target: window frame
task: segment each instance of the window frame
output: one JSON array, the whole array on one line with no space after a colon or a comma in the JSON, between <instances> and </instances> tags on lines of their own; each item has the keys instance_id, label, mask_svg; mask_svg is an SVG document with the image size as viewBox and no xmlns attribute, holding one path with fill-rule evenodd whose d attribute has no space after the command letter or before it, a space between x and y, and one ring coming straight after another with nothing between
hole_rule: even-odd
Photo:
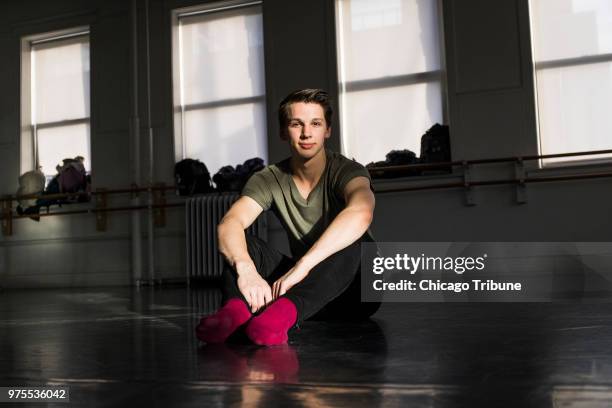
<instances>
[{"instance_id":1,"label":"window frame","mask_svg":"<svg viewBox=\"0 0 612 408\"><path fill-rule=\"evenodd\" d=\"M333 0L333 22L335 30L336 64L338 99L340 134L340 150L344 156L346 153L347 137L344 129L346 121L345 96L348 92L370 90L419 84L439 81L441 92L442 125L450 125L448 78L446 52L444 9L443 0L435 0L438 11L438 22L437 26L440 61L440 69L436 70L395 76L389 76L371 79L343 82L342 41L342 30L339 24L340 20L339 11L340 3L344 0ZM347 90L347 83L352 89ZM420 157L420 151L415 153Z\"/></svg>"},{"instance_id":2,"label":"window frame","mask_svg":"<svg viewBox=\"0 0 612 408\"><path fill-rule=\"evenodd\" d=\"M257 6L263 8L263 0L227 0L173 9L171 11L171 24L172 94L172 106L174 158L176 162L187 158L185 136L185 114L192 110L227 107L253 103L263 103L266 112L266 93L256 96L217 100L203 103L185 104L182 99L184 85L182 75L181 65L182 61L181 49L180 18L208 14ZM267 120L264 116L264 122L268 128Z\"/></svg>"},{"instance_id":3,"label":"window frame","mask_svg":"<svg viewBox=\"0 0 612 408\"><path fill-rule=\"evenodd\" d=\"M73 119L50 122L36 123L32 116L33 112L32 106L35 102L35 86L32 72L35 62L33 58L35 45L57 42L64 42L70 39L77 39L84 36L91 48L91 31L89 25L81 25L75 27L21 36L20 80L21 96L21 123L20 174L36 169L39 165L38 138L38 130L80 124L87 124L90 130L89 137L90 146L92 133L91 122L91 92L90 96L90 111L89 116ZM89 81L91 91L91 68L90 68ZM46 175L49 180L51 173ZM90 56L90 67L91 67L91 54Z\"/></svg>"},{"instance_id":4,"label":"window frame","mask_svg":"<svg viewBox=\"0 0 612 408\"><path fill-rule=\"evenodd\" d=\"M553 154L543 152L542 147L542 134L540 122L540 109L538 93L538 87L537 72L543 70L553 68L561 68L586 65L604 62L612 62L612 53L565 58L550 60L536 61L535 37L533 4L534 0L527 0L529 21L528 21L531 58L531 72L533 84L533 96L535 112L536 131L538 155ZM538 159L537 164L539 170L549 170L579 167L606 166L612 164L612 157L607 157L594 157L589 159L567 160L556 160L553 162L545 163L545 159Z\"/></svg>"}]
</instances>

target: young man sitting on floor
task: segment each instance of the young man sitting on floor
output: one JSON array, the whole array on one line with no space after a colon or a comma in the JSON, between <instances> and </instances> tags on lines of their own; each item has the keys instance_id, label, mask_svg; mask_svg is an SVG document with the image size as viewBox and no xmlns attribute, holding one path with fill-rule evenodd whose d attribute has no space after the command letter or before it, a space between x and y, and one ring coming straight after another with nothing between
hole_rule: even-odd
<instances>
[{"instance_id":1,"label":"young man sitting on floor","mask_svg":"<svg viewBox=\"0 0 612 408\"><path fill-rule=\"evenodd\" d=\"M324 147L331 134L332 109L326 92L318 89L305 89L291 93L281 102L278 113L282 139L288 143L291 156L254 174L245 185L240 197L232 206L218 226L219 247L227 262L223 275L223 306L214 314L202 319L196 330L198 338L207 343L222 342L239 327L244 325L249 338L256 344L269 345L287 343L289 330L309 318L356 320L370 317L381 303L362 303L360 297L360 242L374 242L368 229L372 221L375 201L369 173L362 165ZM262 212L273 209L289 236L292 258L284 255L256 237L245 235L245 231Z\"/></svg>"}]
</instances>

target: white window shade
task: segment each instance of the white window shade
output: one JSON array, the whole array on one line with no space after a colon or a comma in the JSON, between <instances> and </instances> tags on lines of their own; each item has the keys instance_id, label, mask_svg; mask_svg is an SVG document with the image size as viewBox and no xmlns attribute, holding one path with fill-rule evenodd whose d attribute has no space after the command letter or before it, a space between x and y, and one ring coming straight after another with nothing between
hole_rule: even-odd
<instances>
[{"instance_id":1,"label":"white window shade","mask_svg":"<svg viewBox=\"0 0 612 408\"><path fill-rule=\"evenodd\" d=\"M77 38L58 42L53 41L32 46L32 61L34 92L34 111L33 118L35 124L53 122L88 117L90 116L90 96L89 79L90 75L89 58L89 45L87 36L82 36Z\"/></svg>"},{"instance_id":2,"label":"white window shade","mask_svg":"<svg viewBox=\"0 0 612 408\"><path fill-rule=\"evenodd\" d=\"M354 157L363 163L380 160L384 160L386 153L393 149L409 149L418 155L420 151L420 137L431 124L438 122L442 116L441 107L441 94L439 82L410 85L377 89L350 93L350 97L346 98L344 107L351 115L351 119L347 121L343 130L349 134L358 136L345 141L344 146L349 153L350 157ZM406 135L415 135L419 137L406 137Z\"/></svg>"},{"instance_id":3,"label":"white window shade","mask_svg":"<svg viewBox=\"0 0 612 408\"><path fill-rule=\"evenodd\" d=\"M437 0L336 0L337 35L339 66L342 152L364 164L385 159L385 155L391 150L409 149L420 154L420 138L434 123L444 123L441 64L440 19Z\"/></svg>"},{"instance_id":4,"label":"white window shade","mask_svg":"<svg viewBox=\"0 0 612 408\"><path fill-rule=\"evenodd\" d=\"M262 14L260 5L239 6L229 10L210 10L194 14L177 12L174 35L174 46L179 51L174 53L175 119L175 156L177 161L187 157L204 161L212 175L225 165L236 165L249 158L260 157L267 161L267 147Z\"/></svg>"},{"instance_id":5,"label":"white window shade","mask_svg":"<svg viewBox=\"0 0 612 408\"><path fill-rule=\"evenodd\" d=\"M438 24L436 1L394 0L341 0L339 6L342 20L340 25L342 44L343 81L351 81L409 74L438 70L440 66Z\"/></svg>"},{"instance_id":6,"label":"white window shade","mask_svg":"<svg viewBox=\"0 0 612 408\"><path fill-rule=\"evenodd\" d=\"M182 49L183 103L187 105L226 99L235 99L265 94L262 28L261 14L258 9L245 9L181 18L180 23Z\"/></svg>"},{"instance_id":7,"label":"white window shade","mask_svg":"<svg viewBox=\"0 0 612 408\"><path fill-rule=\"evenodd\" d=\"M544 154L551 154L612 149L612 122L601 119L609 117L612 106L612 62L573 66L542 70L537 72L540 136L541 149ZM611 155L587 155L570 158L574 160L600 159ZM567 158L546 159L546 163L567 161L568 157Z\"/></svg>"},{"instance_id":8,"label":"white window shade","mask_svg":"<svg viewBox=\"0 0 612 408\"><path fill-rule=\"evenodd\" d=\"M535 56L536 61L544 61L612 53L612 1L608 0L532 0L532 17L534 22L533 29Z\"/></svg>"},{"instance_id":9,"label":"white window shade","mask_svg":"<svg viewBox=\"0 0 612 408\"><path fill-rule=\"evenodd\" d=\"M39 164L46 175L54 175L56 172L56 166L61 163L64 158L73 158L77 156L81 156L85 158L84 165L87 172L91 171L90 161L91 153L89 124L79 124L75 125L38 129Z\"/></svg>"},{"instance_id":10,"label":"white window shade","mask_svg":"<svg viewBox=\"0 0 612 408\"><path fill-rule=\"evenodd\" d=\"M252 103L220 108L189 110L185 114L186 134L189 135L186 151L187 157L194 158L202 158L212 175L222 166L230 164L235 165L251 157L266 157L265 112L265 107L263 103Z\"/></svg>"}]
</instances>

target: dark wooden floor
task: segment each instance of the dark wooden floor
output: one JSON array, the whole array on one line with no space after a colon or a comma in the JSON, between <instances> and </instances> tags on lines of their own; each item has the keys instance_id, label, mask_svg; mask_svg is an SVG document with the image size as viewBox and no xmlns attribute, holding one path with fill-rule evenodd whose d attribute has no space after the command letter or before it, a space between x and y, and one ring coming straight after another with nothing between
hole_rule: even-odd
<instances>
[{"instance_id":1,"label":"dark wooden floor","mask_svg":"<svg viewBox=\"0 0 612 408\"><path fill-rule=\"evenodd\" d=\"M612 407L612 303L587 304L571 303L493 304L436 304L387 303L370 321L355 323L306 321L300 330L291 331L289 345L265 348L250 344L238 334L225 345L200 345L193 333L200 315L213 311L221 299L215 290L176 288L152 289L102 288L95 290L28 290L0 291L0 386L69 385L71 403L54 406L112 407L127 406L190 407L314 407L331 406L368 407Z\"/></svg>"}]
</instances>

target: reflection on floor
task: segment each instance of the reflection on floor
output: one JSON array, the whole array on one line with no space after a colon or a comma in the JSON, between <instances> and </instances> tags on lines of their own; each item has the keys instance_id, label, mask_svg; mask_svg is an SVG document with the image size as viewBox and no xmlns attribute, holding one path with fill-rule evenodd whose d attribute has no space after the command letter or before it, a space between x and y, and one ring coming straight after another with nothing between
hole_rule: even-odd
<instances>
[{"instance_id":1,"label":"reflection on floor","mask_svg":"<svg viewBox=\"0 0 612 408\"><path fill-rule=\"evenodd\" d=\"M322 407L326 406L383 407L612 407L612 306L604 304L384 304L371 321L352 323L306 321L301 329L291 332L289 345L265 348L250 344L241 332L236 334L227 345L200 345L193 333L200 316L214 311L221 299L217 290L178 288L104 288L96 290L37 290L0 292L0 386L69 385L71 406L96 407L139 406L184 407L230 406L235 407Z\"/></svg>"}]
</instances>

